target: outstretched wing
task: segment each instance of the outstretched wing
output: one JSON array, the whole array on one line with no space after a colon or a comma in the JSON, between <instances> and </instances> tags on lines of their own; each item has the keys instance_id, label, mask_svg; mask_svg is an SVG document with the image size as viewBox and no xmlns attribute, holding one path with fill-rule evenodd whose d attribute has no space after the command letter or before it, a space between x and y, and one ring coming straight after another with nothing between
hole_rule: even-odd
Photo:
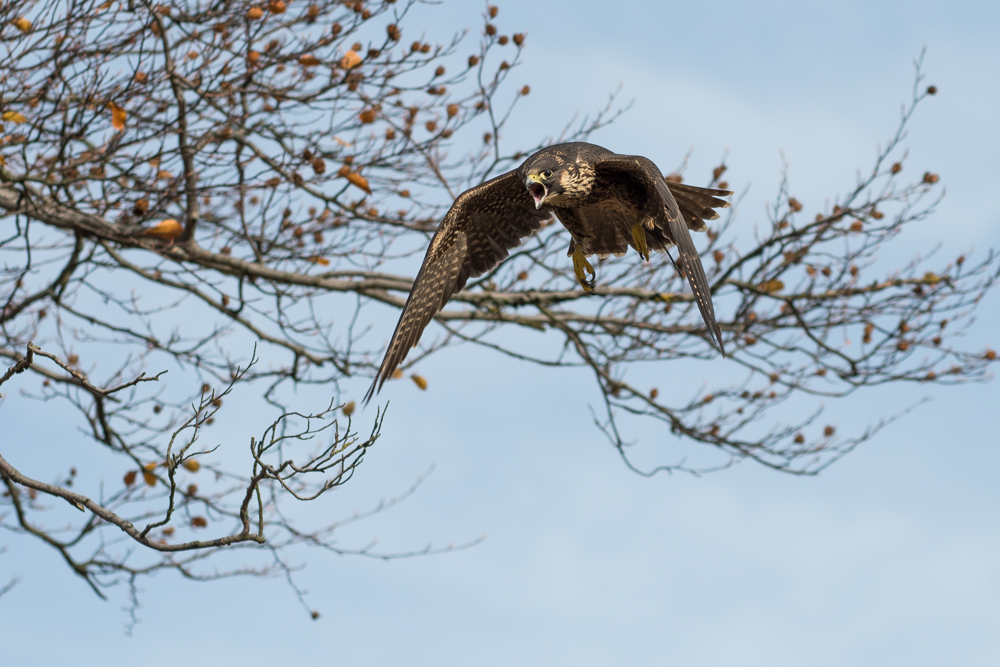
<instances>
[{"instance_id":1,"label":"outstretched wing","mask_svg":"<svg viewBox=\"0 0 1000 667\"><path fill-rule=\"evenodd\" d=\"M597 171L608 170L632 179L643 187L650 196L658 197L662 201L664 215L655 217L655 224L677 246L682 269L689 282L697 305L710 333L714 337L723 356L725 352L719 327L716 321L711 295L704 269L689 232L689 224L697 229L704 229L703 211L712 218L717 217L710 208L729 204L714 198L714 194L723 195L726 191L697 191L702 189L689 186L678 188L678 196L684 199L686 212L694 219L686 220L678 203L658 168L646 157L611 154L598 158L594 165Z\"/></svg>"},{"instance_id":2,"label":"outstretched wing","mask_svg":"<svg viewBox=\"0 0 1000 667\"><path fill-rule=\"evenodd\" d=\"M478 277L498 264L525 238L541 228L541 223L551 216L550 208L537 209L515 169L460 194L447 213L432 240L402 312L377 375L365 398L367 403L401 363L410 349L416 346L424 329L454 294L462 289L470 277Z\"/></svg>"}]
</instances>

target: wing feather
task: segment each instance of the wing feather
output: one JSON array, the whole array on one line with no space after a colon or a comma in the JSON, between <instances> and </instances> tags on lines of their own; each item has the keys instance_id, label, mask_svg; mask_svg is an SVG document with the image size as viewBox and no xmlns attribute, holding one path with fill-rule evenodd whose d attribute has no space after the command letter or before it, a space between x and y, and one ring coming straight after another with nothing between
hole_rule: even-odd
<instances>
[{"instance_id":1,"label":"wing feather","mask_svg":"<svg viewBox=\"0 0 1000 667\"><path fill-rule=\"evenodd\" d=\"M682 269L687 277L697 306L709 330L709 336L714 338L723 356L725 352L720 329L716 321L710 290L701 260L690 234L689 227L692 221L686 220L678 203L656 165L646 157L611 154L600 158L596 161L595 168L613 169L630 176L643 184L649 194L654 194L661 200L664 216L656 215L655 224L659 227L666 223L664 231L677 246ZM724 193L719 191L705 193L697 192L703 188L683 187L685 203L693 199L700 204L707 203L705 199L715 199L711 195ZM704 222L698 218L696 223L704 229Z\"/></svg>"},{"instance_id":2,"label":"wing feather","mask_svg":"<svg viewBox=\"0 0 1000 667\"><path fill-rule=\"evenodd\" d=\"M462 289L470 277L477 277L493 268L509 255L509 250L520 245L521 241L541 228L541 223L551 216L551 209L536 209L518 173L515 169L460 194L447 213L432 240L404 307L378 372L364 399L367 403L402 362L409 350L416 346L424 329L454 294Z\"/></svg>"}]
</instances>

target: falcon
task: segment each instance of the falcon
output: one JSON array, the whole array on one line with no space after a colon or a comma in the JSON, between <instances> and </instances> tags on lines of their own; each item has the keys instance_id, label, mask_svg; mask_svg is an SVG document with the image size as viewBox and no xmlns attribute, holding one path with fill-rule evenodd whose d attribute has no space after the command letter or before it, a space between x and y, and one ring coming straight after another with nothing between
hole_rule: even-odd
<instances>
[{"instance_id":1,"label":"falcon","mask_svg":"<svg viewBox=\"0 0 1000 667\"><path fill-rule=\"evenodd\" d=\"M524 239L536 232L554 214L571 235L568 256L572 258L575 275L584 292L593 293L597 276L587 257L623 256L631 246L648 262L650 250L664 252L677 245L681 272L688 278L695 300L709 331L724 357L725 353L705 273L688 230L706 231L705 220L720 217L714 209L731 206L721 198L733 192L667 182L653 161L641 156L619 155L594 144L577 142L552 145L531 155L517 168L459 194L432 239L373 384L365 397L366 403L393 374L411 348L416 346L425 327L470 277L478 277L498 265Z\"/></svg>"}]
</instances>

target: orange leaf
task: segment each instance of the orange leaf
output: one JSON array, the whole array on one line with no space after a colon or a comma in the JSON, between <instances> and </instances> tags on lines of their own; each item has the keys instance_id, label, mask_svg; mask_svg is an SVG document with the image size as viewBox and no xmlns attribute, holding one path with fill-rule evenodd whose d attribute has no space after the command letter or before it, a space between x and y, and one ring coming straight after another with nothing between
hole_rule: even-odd
<instances>
[{"instance_id":1,"label":"orange leaf","mask_svg":"<svg viewBox=\"0 0 1000 667\"><path fill-rule=\"evenodd\" d=\"M136 470L131 470L126 473L123 480L126 486L131 486L135 483L137 475Z\"/></svg>"},{"instance_id":2,"label":"orange leaf","mask_svg":"<svg viewBox=\"0 0 1000 667\"><path fill-rule=\"evenodd\" d=\"M32 23L27 19L22 16L14 20L13 23L20 31L26 33L30 31L32 27Z\"/></svg>"},{"instance_id":3,"label":"orange leaf","mask_svg":"<svg viewBox=\"0 0 1000 667\"><path fill-rule=\"evenodd\" d=\"M0 119L6 122L12 122L16 124L20 124L26 122L26 117L22 114L18 112L12 111L8 111L0 115Z\"/></svg>"},{"instance_id":4,"label":"orange leaf","mask_svg":"<svg viewBox=\"0 0 1000 667\"><path fill-rule=\"evenodd\" d=\"M330 260L326 258L317 256L313 256L308 258L310 262L324 266L328 266L330 264Z\"/></svg>"},{"instance_id":5,"label":"orange leaf","mask_svg":"<svg viewBox=\"0 0 1000 667\"><path fill-rule=\"evenodd\" d=\"M262 18L264 13L262 8L258 7L253 7L248 10L246 17L250 20L256 20Z\"/></svg>"},{"instance_id":6,"label":"orange leaf","mask_svg":"<svg viewBox=\"0 0 1000 667\"><path fill-rule=\"evenodd\" d=\"M309 54L301 55L298 60L299 64L305 67L311 67L320 65L320 60L316 56Z\"/></svg>"},{"instance_id":7,"label":"orange leaf","mask_svg":"<svg viewBox=\"0 0 1000 667\"><path fill-rule=\"evenodd\" d=\"M193 472L197 472L200 468L200 462L195 459L189 459L184 461L183 465L188 471Z\"/></svg>"},{"instance_id":8,"label":"orange leaf","mask_svg":"<svg viewBox=\"0 0 1000 667\"><path fill-rule=\"evenodd\" d=\"M344 69L351 69L361 64L362 60L360 56L353 50L349 50L341 60L339 65Z\"/></svg>"},{"instance_id":9,"label":"orange leaf","mask_svg":"<svg viewBox=\"0 0 1000 667\"><path fill-rule=\"evenodd\" d=\"M191 519L191 527L202 528L207 527L207 521L204 517L196 516Z\"/></svg>"},{"instance_id":10,"label":"orange leaf","mask_svg":"<svg viewBox=\"0 0 1000 667\"><path fill-rule=\"evenodd\" d=\"M269 5L269 9L272 13L276 14L280 14L285 12L287 8L286 3L282 0L272 0Z\"/></svg>"},{"instance_id":11,"label":"orange leaf","mask_svg":"<svg viewBox=\"0 0 1000 667\"><path fill-rule=\"evenodd\" d=\"M120 131L124 131L127 114L125 110L114 102L110 102L108 107L112 112L112 124L115 130Z\"/></svg>"},{"instance_id":12,"label":"orange leaf","mask_svg":"<svg viewBox=\"0 0 1000 667\"><path fill-rule=\"evenodd\" d=\"M426 390L428 385L426 379L419 375L413 374L411 377L416 385L422 390Z\"/></svg>"},{"instance_id":13,"label":"orange leaf","mask_svg":"<svg viewBox=\"0 0 1000 667\"><path fill-rule=\"evenodd\" d=\"M348 172L345 177L351 184L363 190L368 194L372 193L367 179L357 172Z\"/></svg>"},{"instance_id":14,"label":"orange leaf","mask_svg":"<svg viewBox=\"0 0 1000 667\"><path fill-rule=\"evenodd\" d=\"M359 114L359 120L365 124L369 124L375 122L376 118L376 112L374 108L370 108L363 111Z\"/></svg>"},{"instance_id":15,"label":"orange leaf","mask_svg":"<svg viewBox=\"0 0 1000 667\"><path fill-rule=\"evenodd\" d=\"M393 378L391 379L401 379L404 375L402 370L398 369L396 369L393 373L391 377Z\"/></svg>"},{"instance_id":16,"label":"orange leaf","mask_svg":"<svg viewBox=\"0 0 1000 667\"><path fill-rule=\"evenodd\" d=\"M143 470L143 477L146 484L151 487L155 486L157 482L157 478L153 473L148 470Z\"/></svg>"},{"instance_id":17,"label":"orange leaf","mask_svg":"<svg viewBox=\"0 0 1000 667\"><path fill-rule=\"evenodd\" d=\"M353 413L355 411L356 405L354 401L350 401L342 407L342 411L344 415L350 417Z\"/></svg>"},{"instance_id":18,"label":"orange leaf","mask_svg":"<svg viewBox=\"0 0 1000 667\"><path fill-rule=\"evenodd\" d=\"M152 237L168 240L172 240L178 237L184 231L184 227L177 221L173 219L167 219L142 233L143 236Z\"/></svg>"}]
</instances>

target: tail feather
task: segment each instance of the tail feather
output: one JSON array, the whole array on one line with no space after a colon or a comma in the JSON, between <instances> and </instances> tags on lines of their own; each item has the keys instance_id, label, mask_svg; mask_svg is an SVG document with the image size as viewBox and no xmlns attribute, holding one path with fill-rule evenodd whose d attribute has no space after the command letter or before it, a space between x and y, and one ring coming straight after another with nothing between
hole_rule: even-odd
<instances>
[{"instance_id":1,"label":"tail feather","mask_svg":"<svg viewBox=\"0 0 1000 667\"><path fill-rule=\"evenodd\" d=\"M668 182L668 187L677 202L681 212L689 228L693 231L705 231L705 220L711 220L719 218L719 213L712 209L730 207L730 203L718 198L732 195L732 191L710 188L704 188L678 183Z\"/></svg>"}]
</instances>

